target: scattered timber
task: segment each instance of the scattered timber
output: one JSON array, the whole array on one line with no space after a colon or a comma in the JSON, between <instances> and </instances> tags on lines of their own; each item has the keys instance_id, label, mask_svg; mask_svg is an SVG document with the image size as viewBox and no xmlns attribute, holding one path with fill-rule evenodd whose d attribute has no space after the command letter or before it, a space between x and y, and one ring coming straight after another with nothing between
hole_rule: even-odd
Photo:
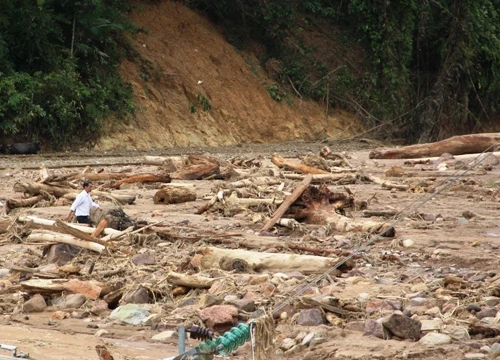
<instances>
[{"instance_id":1,"label":"scattered timber","mask_svg":"<svg viewBox=\"0 0 500 360\"><path fill-rule=\"evenodd\" d=\"M307 187L308 187L312 180L312 175L310 174L305 177L305 178L297 188L293 192L280 206L275 212L269 221L265 224L261 230L262 233L268 230L283 216L290 206L294 202L299 198Z\"/></svg>"},{"instance_id":2,"label":"scattered timber","mask_svg":"<svg viewBox=\"0 0 500 360\"><path fill-rule=\"evenodd\" d=\"M37 231L33 231L28 236L26 240L29 242L40 242L61 243L65 243L83 248L94 251L100 253L106 248L100 244L79 239L71 235L61 234L61 233L39 230Z\"/></svg>"},{"instance_id":3,"label":"scattered timber","mask_svg":"<svg viewBox=\"0 0 500 360\"><path fill-rule=\"evenodd\" d=\"M40 218L35 216L30 216L22 215L17 218L17 222L25 223L32 222L36 224L52 227L56 227L56 221L54 220ZM71 223L66 225L73 227L85 233L91 234L96 230L93 228L82 225L76 224ZM121 234L122 232L118 230L111 228L104 228L103 233L107 235L116 234Z\"/></svg>"},{"instance_id":4,"label":"scattered timber","mask_svg":"<svg viewBox=\"0 0 500 360\"><path fill-rule=\"evenodd\" d=\"M112 188L119 189L122 184L129 183L170 183L172 179L169 174L137 174L114 182L111 186Z\"/></svg>"},{"instance_id":5,"label":"scattered timber","mask_svg":"<svg viewBox=\"0 0 500 360\"><path fill-rule=\"evenodd\" d=\"M369 159L405 159L427 157L438 157L444 153L449 153L453 155L458 155L472 153L480 153L488 149L491 151L497 150L493 147L500 141L500 133L483 133L479 134L473 134L456 136L432 143L418 144L397 148L387 149L381 149L375 150L369 153Z\"/></svg>"},{"instance_id":6,"label":"scattered timber","mask_svg":"<svg viewBox=\"0 0 500 360\"><path fill-rule=\"evenodd\" d=\"M264 253L249 251L238 249L234 250L226 249L221 249L213 247L209 247L202 250L201 267L207 269L220 267L220 262L222 258L231 259L239 259L248 263L252 270L258 272L284 272L299 271L305 274L315 274L323 272L337 263L341 259L337 257L323 257L311 255L284 254L280 253Z\"/></svg>"},{"instance_id":7,"label":"scattered timber","mask_svg":"<svg viewBox=\"0 0 500 360\"><path fill-rule=\"evenodd\" d=\"M74 200L80 191L74 189L69 187L64 187L53 185L49 185L41 183L17 182L14 186L14 191L32 195L33 196L37 196L43 194L44 192L52 195L56 197L62 197L70 200ZM94 190L92 193L93 196L108 198L121 204L132 204L135 200L136 197L132 195L111 193Z\"/></svg>"}]
</instances>

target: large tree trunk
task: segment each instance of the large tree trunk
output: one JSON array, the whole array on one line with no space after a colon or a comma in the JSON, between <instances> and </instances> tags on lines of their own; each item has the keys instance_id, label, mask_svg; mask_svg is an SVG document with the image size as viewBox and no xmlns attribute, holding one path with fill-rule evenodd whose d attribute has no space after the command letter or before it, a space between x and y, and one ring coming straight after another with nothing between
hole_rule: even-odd
<instances>
[{"instance_id":1,"label":"large tree trunk","mask_svg":"<svg viewBox=\"0 0 500 360\"><path fill-rule=\"evenodd\" d=\"M96 243L78 239L73 236L69 235L51 232L45 231L34 231L27 237L27 241L38 242L36 241L42 242L65 243L83 248L94 251L100 253L105 249L105 246Z\"/></svg>"},{"instance_id":2,"label":"large tree trunk","mask_svg":"<svg viewBox=\"0 0 500 360\"><path fill-rule=\"evenodd\" d=\"M54 220L40 218L33 216L28 216L22 215L17 218L17 222L18 221L23 223L32 222L39 225L56 227L56 221ZM86 233L91 234L96 230L90 227L81 225L73 224L67 224L68 226L73 227L81 231ZM122 232L118 230L111 228L104 228L103 233L107 235L117 234L121 234Z\"/></svg>"},{"instance_id":3,"label":"large tree trunk","mask_svg":"<svg viewBox=\"0 0 500 360\"><path fill-rule=\"evenodd\" d=\"M304 274L310 274L321 273L336 264L340 259L337 257L332 258L309 255L303 255L276 253L264 253L248 251L238 249L234 250L217 248L213 247L209 247L202 250L201 267L206 269L211 268L220 268L220 264L222 259L240 260L246 262L252 270L259 272L287 272L298 271Z\"/></svg>"},{"instance_id":4,"label":"large tree trunk","mask_svg":"<svg viewBox=\"0 0 500 360\"><path fill-rule=\"evenodd\" d=\"M153 200L154 204L166 204L164 205L171 204L182 203L196 200L196 193L192 190L188 188L176 187L167 186L157 191L154 195Z\"/></svg>"},{"instance_id":5,"label":"large tree trunk","mask_svg":"<svg viewBox=\"0 0 500 360\"><path fill-rule=\"evenodd\" d=\"M335 213L333 206L330 210L324 209L314 211L310 213L307 219L308 223L327 225L340 232L366 232L372 234L380 234L384 237L391 237L395 236L395 229L386 223L363 219L354 219Z\"/></svg>"},{"instance_id":6,"label":"large tree trunk","mask_svg":"<svg viewBox=\"0 0 500 360\"><path fill-rule=\"evenodd\" d=\"M214 163L208 163L204 164L198 164L187 166L171 174L172 179L181 180L200 180L207 177L221 173L220 172L219 165Z\"/></svg>"},{"instance_id":7,"label":"large tree trunk","mask_svg":"<svg viewBox=\"0 0 500 360\"><path fill-rule=\"evenodd\" d=\"M27 193L33 196L40 195L41 192L46 192L57 197L63 197L70 200L74 200L78 194L74 189L67 187L63 187L38 183L21 182L17 182L14 186L14 191L18 192ZM132 204L135 200L135 196L131 195L118 194L114 193L113 194L105 192L94 190L92 193L93 195L111 199L120 203L121 204Z\"/></svg>"},{"instance_id":8,"label":"large tree trunk","mask_svg":"<svg viewBox=\"0 0 500 360\"><path fill-rule=\"evenodd\" d=\"M169 174L137 174L121 180L119 180L112 184L111 187L118 189L122 184L127 183L153 183L157 182L166 183L171 183L171 178Z\"/></svg>"},{"instance_id":9,"label":"large tree trunk","mask_svg":"<svg viewBox=\"0 0 500 360\"><path fill-rule=\"evenodd\" d=\"M56 220L56 227L63 232L74 237L88 242L92 242L100 244L106 247L112 245L104 241L96 238L91 234L79 230L60 220Z\"/></svg>"},{"instance_id":10,"label":"large tree trunk","mask_svg":"<svg viewBox=\"0 0 500 360\"><path fill-rule=\"evenodd\" d=\"M369 158L374 159L401 159L425 157L438 157L445 153L449 153L453 155L457 155L471 153L480 153L488 149L494 152L494 147L500 140L500 133L484 133L482 134L475 134L456 136L433 143L429 143L412 145L399 148L375 150L369 153Z\"/></svg>"},{"instance_id":11,"label":"large tree trunk","mask_svg":"<svg viewBox=\"0 0 500 360\"><path fill-rule=\"evenodd\" d=\"M49 185L38 183L20 182L14 183L14 191L17 192L28 193L34 196L38 195L42 192L46 192L59 198L70 193L75 193L74 189L67 187L62 187Z\"/></svg>"},{"instance_id":12,"label":"large tree trunk","mask_svg":"<svg viewBox=\"0 0 500 360\"><path fill-rule=\"evenodd\" d=\"M43 195L38 195L29 198L21 199L8 199L5 204L6 204L6 208L10 210L11 209L25 207L30 207L36 204L43 199Z\"/></svg>"},{"instance_id":13,"label":"large tree trunk","mask_svg":"<svg viewBox=\"0 0 500 360\"><path fill-rule=\"evenodd\" d=\"M92 182L93 181L98 181L119 180L124 179L132 175L125 173L89 173L81 174L81 173L68 178L71 180L77 179L84 180L84 179Z\"/></svg>"}]
</instances>

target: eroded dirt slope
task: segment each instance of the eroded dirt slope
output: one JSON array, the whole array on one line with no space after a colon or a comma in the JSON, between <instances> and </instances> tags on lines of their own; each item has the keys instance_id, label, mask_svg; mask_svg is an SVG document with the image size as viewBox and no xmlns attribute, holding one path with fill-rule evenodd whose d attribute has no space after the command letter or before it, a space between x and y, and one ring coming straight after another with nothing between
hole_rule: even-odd
<instances>
[{"instance_id":1,"label":"eroded dirt slope","mask_svg":"<svg viewBox=\"0 0 500 360\"><path fill-rule=\"evenodd\" d=\"M274 83L262 69L256 57L252 53L239 52L227 42L219 29L207 19L178 2L164 1L157 4L142 5L132 16L134 22L140 27L147 29L147 33L137 35L132 41L134 47L140 54L143 60L141 65L139 61L125 61L122 65L122 74L133 87L137 115L126 125L114 126L98 144L97 149L123 148L128 149L150 149L177 146L209 146L232 145L240 143L263 143L298 139L309 140L341 137L355 133L360 128L350 114L330 111L327 117L325 108L314 102L303 100L290 93L291 104L273 100L265 87Z\"/></svg>"}]
</instances>

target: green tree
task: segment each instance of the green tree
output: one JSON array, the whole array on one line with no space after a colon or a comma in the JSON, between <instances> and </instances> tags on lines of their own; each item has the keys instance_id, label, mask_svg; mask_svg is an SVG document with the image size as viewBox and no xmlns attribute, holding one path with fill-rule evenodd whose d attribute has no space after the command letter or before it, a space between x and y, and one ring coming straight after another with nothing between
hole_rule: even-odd
<instances>
[{"instance_id":1,"label":"green tree","mask_svg":"<svg viewBox=\"0 0 500 360\"><path fill-rule=\"evenodd\" d=\"M118 65L127 47L124 32L135 28L126 18L127 9L122 1L114 0L91 0L87 1L51 0L6 0L0 15L0 131L2 135L25 139L46 140L59 148L77 139L89 142L100 135L103 119L113 111L133 111L130 87L121 80L118 71Z\"/></svg>"}]
</instances>

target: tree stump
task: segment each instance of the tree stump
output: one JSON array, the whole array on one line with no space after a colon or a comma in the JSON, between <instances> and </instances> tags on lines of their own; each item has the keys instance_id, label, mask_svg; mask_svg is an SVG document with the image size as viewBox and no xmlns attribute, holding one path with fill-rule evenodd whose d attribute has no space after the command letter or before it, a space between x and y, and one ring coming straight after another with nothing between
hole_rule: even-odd
<instances>
[{"instance_id":1,"label":"tree stump","mask_svg":"<svg viewBox=\"0 0 500 360\"><path fill-rule=\"evenodd\" d=\"M92 224L100 224L101 220L106 219L108 223L107 226L114 229L122 231L132 226L136 226L136 222L131 219L123 210L121 207L113 207L99 210L91 209L90 215L90 219Z\"/></svg>"}]
</instances>

